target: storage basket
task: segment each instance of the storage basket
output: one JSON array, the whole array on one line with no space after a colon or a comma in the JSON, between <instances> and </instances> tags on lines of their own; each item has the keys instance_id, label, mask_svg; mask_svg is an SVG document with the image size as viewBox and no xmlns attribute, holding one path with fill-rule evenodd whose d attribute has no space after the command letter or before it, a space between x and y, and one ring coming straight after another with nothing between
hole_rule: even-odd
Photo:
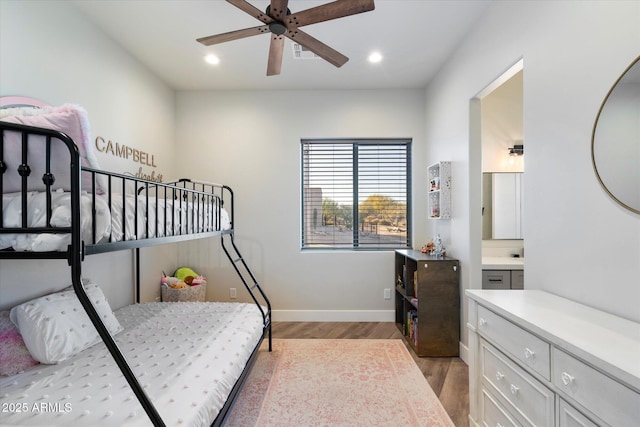
<instances>
[{"instance_id":1,"label":"storage basket","mask_svg":"<svg viewBox=\"0 0 640 427\"><path fill-rule=\"evenodd\" d=\"M175 289L165 284L161 284L161 300L164 302L204 302L205 300L207 283L205 282L195 286L186 286L179 289Z\"/></svg>"}]
</instances>

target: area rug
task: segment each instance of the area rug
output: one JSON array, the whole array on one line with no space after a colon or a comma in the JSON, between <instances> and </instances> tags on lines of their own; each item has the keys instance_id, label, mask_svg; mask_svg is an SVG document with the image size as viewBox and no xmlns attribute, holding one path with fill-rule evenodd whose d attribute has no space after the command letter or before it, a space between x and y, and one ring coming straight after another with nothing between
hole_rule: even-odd
<instances>
[{"instance_id":1,"label":"area rug","mask_svg":"<svg viewBox=\"0 0 640 427\"><path fill-rule=\"evenodd\" d=\"M401 340L380 340L358 339L344 340L303 339L299 340L273 340L273 352L269 353L264 344L254 366L225 423L224 427L275 426L281 427L294 426L345 426L424 427L453 426L451 420Z\"/></svg>"}]
</instances>

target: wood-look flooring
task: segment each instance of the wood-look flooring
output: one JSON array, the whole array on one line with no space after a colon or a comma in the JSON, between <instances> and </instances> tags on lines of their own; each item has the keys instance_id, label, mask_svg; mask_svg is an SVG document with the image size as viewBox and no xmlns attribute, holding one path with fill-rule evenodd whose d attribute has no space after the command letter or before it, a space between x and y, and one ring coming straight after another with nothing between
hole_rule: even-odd
<instances>
[{"instance_id":1,"label":"wood-look flooring","mask_svg":"<svg viewBox=\"0 0 640 427\"><path fill-rule=\"evenodd\" d=\"M418 358L407 343L403 340L417 364L452 420L457 427L468 427L469 400L468 379L468 366L459 358ZM394 323L390 322L368 322L364 323L344 322L273 322L272 326L273 338L280 339L402 339L402 335Z\"/></svg>"}]
</instances>

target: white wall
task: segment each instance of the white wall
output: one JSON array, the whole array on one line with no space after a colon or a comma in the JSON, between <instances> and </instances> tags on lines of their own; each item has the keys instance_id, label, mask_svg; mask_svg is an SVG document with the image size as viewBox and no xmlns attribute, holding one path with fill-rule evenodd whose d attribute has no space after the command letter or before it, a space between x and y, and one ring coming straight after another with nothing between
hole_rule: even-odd
<instances>
[{"instance_id":1,"label":"white wall","mask_svg":"<svg viewBox=\"0 0 640 427\"><path fill-rule=\"evenodd\" d=\"M300 138L413 137L414 165L414 246L424 245L426 198L423 191L426 175L423 134L424 98L421 90L369 91L179 92L177 96L177 148L184 158L189 160L192 175L197 178L224 182L234 189L236 197L235 229L240 248L271 298L276 312L274 319L393 320L394 302L383 298L383 288L393 288L393 252L352 252L346 251L300 252ZM231 268L225 260L212 266L206 259L194 261L194 254L217 250L218 242L197 242L180 251L181 262L197 262L196 271L202 270L209 278L208 298L228 299L228 287L235 287Z\"/></svg>"},{"instance_id":2,"label":"white wall","mask_svg":"<svg viewBox=\"0 0 640 427\"><path fill-rule=\"evenodd\" d=\"M460 258L462 263L462 285L464 289L481 287L480 242L480 185L481 161L478 147L477 124L477 103L469 101L519 59L524 57L524 134L526 138L525 230L526 288L542 289L636 321L640 321L640 218L611 201L599 186L591 166L590 141L593 123L601 102L614 81L640 51L640 2L519 1L515 2L495 2L427 89L426 98L427 157L449 159L455 163L454 217L450 222L452 255ZM466 327L462 339L466 344Z\"/></svg>"},{"instance_id":3,"label":"white wall","mask_svg":"<svg viewBox=\"0 0 640 427\"><path fill-rule=\"evenodd\" d=\"M93 134L155 155L155 164L168 175L172 169L174 126L174 92L88 21L70 3L50 1L4 1L0 1L0 96L15 95L34 97L53 105L76 103L87 109ZM47 290L56 290L70 283L70 271L65 261L24 261L0 260L0 307L4 308ZM83 275L100 283L112 306L117 307L131 303L133 267L131 250L117 253L87 257L83 267ZM142 255L148 273L143 276L145 299L153 299L159 291L158 283L161 269L175 267L175 247L144 249ZM103 168L118 172L137 171L139 164L97 152L98 160Z\"/></svg>"}]
</instances>

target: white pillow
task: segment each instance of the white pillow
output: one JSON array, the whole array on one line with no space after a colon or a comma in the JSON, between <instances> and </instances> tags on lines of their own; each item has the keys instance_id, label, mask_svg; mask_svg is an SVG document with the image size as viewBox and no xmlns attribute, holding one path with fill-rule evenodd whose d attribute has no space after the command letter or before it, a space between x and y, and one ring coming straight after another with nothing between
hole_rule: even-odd
<instances>
[{"instance_id":1,"label":"white pillow","mask_svg":"<svg viewBox=\"0 0 640 427\"><path fill-rule=\"evenodd\" d=\"M63 291L35 299L12 308L10 314L11 321L17 326L31 355L41 363L52 364L60 362L101 341L98 333L85 311L72 288L68 288ZM88 296L109 331L113 336L123 329L115 317L102 291L96 284L85 284L85 289Z\"/></svg>"}]
</instances>

